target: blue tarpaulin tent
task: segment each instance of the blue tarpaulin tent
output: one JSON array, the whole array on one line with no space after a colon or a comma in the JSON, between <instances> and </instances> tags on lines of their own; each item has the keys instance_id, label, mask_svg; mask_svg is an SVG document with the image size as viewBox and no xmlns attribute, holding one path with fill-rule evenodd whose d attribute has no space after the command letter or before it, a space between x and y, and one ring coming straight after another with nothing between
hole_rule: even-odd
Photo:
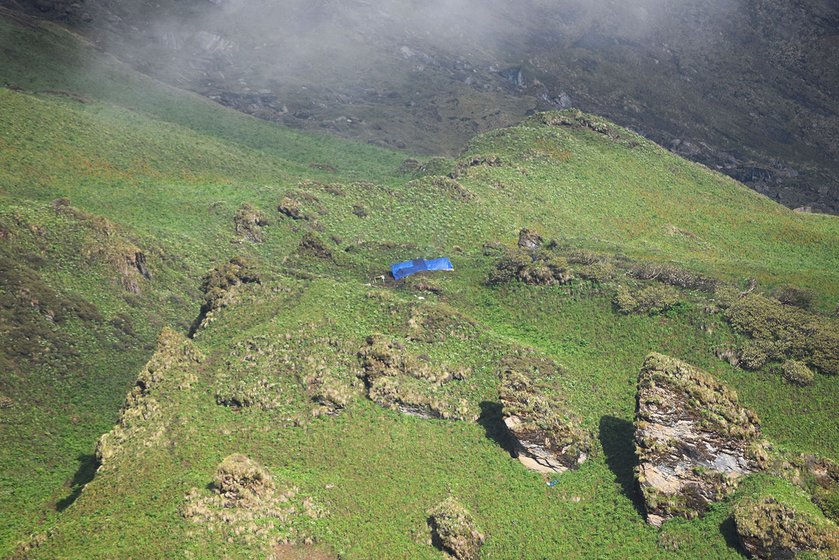
<instances>
[{"instance_id":1,"label":"blue tarpaulin tent","mask_svg":"<svg viewBox=\"0 0 839 560\"><path fill-rule=\"evenodd\" d=\"M403 278L422 271L429 271L433 270L450 271L454 270L452 264L447 257L432 259L416 259L391 265L391 271L394 279L399 280Z\"/></svg>"}]
</instances>

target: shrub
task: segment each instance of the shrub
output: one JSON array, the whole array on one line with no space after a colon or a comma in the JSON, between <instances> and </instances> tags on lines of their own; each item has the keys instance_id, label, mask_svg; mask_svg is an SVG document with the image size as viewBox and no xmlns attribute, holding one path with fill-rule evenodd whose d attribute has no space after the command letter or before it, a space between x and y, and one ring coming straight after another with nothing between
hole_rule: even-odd
<instances>
[{"instance_id":1,"label":"shrub","mask_svg":"<svg viewBox=\"0 0 839 560\"><path fill-rule=\"evenodd\" d=\"M449 497L428 512L430 517L428 521L432 535L432 543L438 548L450 554L458 560L477 560L485 538L477 527L471 514L456 499Z\"/></svg>"},{"instance_id":2,"label":"shrub","mask_svg":"<svg viewBox=\"0 0 839 560\"><path fill-rule=\"evenodd\" d=\"M765 366L769 362L778 360L783 357L783 353L777 344L771 341L763 340L751 340L741 345L738 354L738 365L744 369L753 371L758 370Z\"/></svg>"},{"instance_id":3,"label":"shrub","mask_svg":"<svg viewBox=\"0 0 839 560\"><path fill-rule=\"evenodd\" d=\"M814 374L811 369L801 362L793 360L787 360L782 367L782 375L785 380L794 384L804 386L812 384L814 380Z\"/></svg>"},{"instance_id":4,"label":"shrub","mask_svg":"<svg viewBox=\"0 0 839 560\"><path fill-rule=\"evenodd\" d=\"M827 374L839 374L839 327L834 320L816 315L792 306L785 306L777 300L753 293L737 298L726 310L725 317L734 329L749 336L759 343L776 345L778 352L803 362Z\"/></svg>"},{"instance_id":5,"label":"shrub","mask_svg":"<svg viewBox=\"0 0 839 560\"><path fill-rule=\"evenodd\" d=\"M624 286L619 286L613 301L619 311L625 314L641 314L646 313L651 315L661 313L673 307L679 300L679 292L670 286L656 284L634 290Z\"/></svg>"}]
</instances>

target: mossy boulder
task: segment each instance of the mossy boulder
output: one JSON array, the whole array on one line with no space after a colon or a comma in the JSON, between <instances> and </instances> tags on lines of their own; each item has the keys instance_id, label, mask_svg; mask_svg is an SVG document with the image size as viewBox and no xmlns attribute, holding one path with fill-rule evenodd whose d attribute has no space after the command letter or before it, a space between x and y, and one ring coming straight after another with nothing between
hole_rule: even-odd
<instances>
[{"instance_id":1,"label":"mossy boulder","mask_svg":"<svg viewBox=\"0 0 839 560\"><path fill-rule=\"evenodd\" d=\"M733 516L738 536L743 547L751 557L763 560L781 560L797 558L801 553L809 553L810 557L827 560L839 559L839 527L822 517L801 510L790 504L784 503L772 497L746 498L733 508Z\"/></svg>"},{"instance_id":2,"label":"mossy boulder","mask_svg":"<svg viewBox=\"0 0 839 560\"><path fill-rule=\"evenodd\" d=\"M432 537L432 544L438 548L450 554L458 560L475 560L479 558L480 549L486 539L478 529L472 516L467 509L454 498L449 497L428 512L429 516L428 521Z\"/></svg>"},{"instance_id":3,"label":"mossy boulder","mask_svg":"<svg viewBox=\"0 0 839 560\"><path fill-rule=\"evenodd\" d=\"M561 472L576 468L585 461L591 452L591 436L579 426L579 420L557 396L549 396L526 374L513 369L503 371L500 392L503 421L513 439L518 459L528 468L542 472Z\"/></svg>"},{"instance_id":4,"label":"mossy boulder","mask_svg":"<svg viewBox=\"0 0 839 560\"><path fill-rule=\"evenodd\" d=\"M735 392L706 372L673 358L655 353L647 357L639 375L635 428L635 447L639 462L636 473L645 502L648 522L657 526L670 517L694 518L703 515L712 502L719 501L730 494L744 475L764 469L768 461L757 415L740 405Z\"/></svg>"},{"instance_id":5,"label":"mossy boulder","mask_svg":"<svg viewBox=\"0 0 839 560\"><path fill-rule=\"evenodd\" d=\"M204 277L201 288L203 295L203 302L191 334L195 335L198 330L206 326L214 320L215 313L218 309L232 305L235 301L240 286L245 284L260 283L260 276L251 260L245 257L237 256L208 272Z\"/></svg>"},{"instance_id":6,"label":"mossy boulder","mask_svg":"<svg viewBox=\"0 0 839 560\"><path fill-rule=\"evenodd\" d=\"M213 480L214 489L231 503L237 505L245 505L269 498L274 494L274 483L270 474L266 469L243 454L238 453L227 456L219 465Z\"/></svg>"}]
</instances>

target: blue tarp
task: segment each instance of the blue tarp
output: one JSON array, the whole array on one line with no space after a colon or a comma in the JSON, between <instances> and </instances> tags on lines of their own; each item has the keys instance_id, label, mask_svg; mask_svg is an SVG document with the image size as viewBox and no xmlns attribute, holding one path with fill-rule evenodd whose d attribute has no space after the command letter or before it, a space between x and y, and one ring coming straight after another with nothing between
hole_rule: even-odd
<instances>
[{"instance_id":1,"label":"blue tarp","mask_svg":"<svg viewBox=\"0 0 839 560\"><path fill-rule=\"evenodd\" d=\"M445 257L433 259L416 259L391 265L391 271L394 279L398 280L421 271L432 270L453 271L453 266L449 259Z\"/></svg>"}]
</instances>

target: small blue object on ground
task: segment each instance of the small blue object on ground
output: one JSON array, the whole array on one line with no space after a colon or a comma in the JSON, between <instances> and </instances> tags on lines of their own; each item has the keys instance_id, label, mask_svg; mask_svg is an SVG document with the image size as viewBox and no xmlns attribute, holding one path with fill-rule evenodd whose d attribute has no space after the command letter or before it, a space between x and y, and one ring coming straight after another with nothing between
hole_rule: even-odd
<instances>
[{"instance_id":1,"label":"small blue object on ground","mask_svg":"<svg viewBox=\"0 0 839 560\"><path fill-rule=\"evenodd\" d=\"M553 487L557 485L559 481L556 479L554 479L546 483L548 487Z\"/></svg>"},{"instance_id":2,"label":"small blue object on ground","mask_svg":"<svg viewBox=\"0 0 839 560\"><path fill-rule=\"evenodd\" d=\"M391 271L395 280L400 280L415 273L425 271L450 271L454 270L452 264L447 257L431 259L416 259L391 265Z\"/></svg>"}]
</instances>

